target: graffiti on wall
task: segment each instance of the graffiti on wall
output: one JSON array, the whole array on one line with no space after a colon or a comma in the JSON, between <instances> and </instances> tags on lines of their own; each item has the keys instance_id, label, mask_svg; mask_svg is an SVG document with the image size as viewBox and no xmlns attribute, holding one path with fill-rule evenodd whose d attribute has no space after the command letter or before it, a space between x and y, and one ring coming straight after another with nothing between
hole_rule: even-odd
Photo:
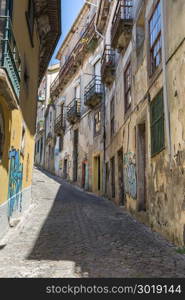
<instances>
[{"instance_id":1,"label":"graffiti on wall","mask_svg":"<svg viewBox=\"0 0 185 300\"><path fill-rule=\"evenodd\" d=\"M22 212L22 190L23 170L23 165L20 161L20 151L18 151L14 149L12 149L9 153L10 166L9 173L9 191L8 196L9 200L8 213L9 217L12 216L13 212L16 211Z\"/></svg>"},{"instance_id":2,"label":"graffiti on wall","mask_svg":"<svg viewBox=\"0 0 185 300\"><path fill-rule=\"evenodd\" d=\"M124 182L125 192L134 199L136 199L137 195L137 187L136 170L136 159L135 154L130 152L124 155Z\"/></svg>"}]
</instances>

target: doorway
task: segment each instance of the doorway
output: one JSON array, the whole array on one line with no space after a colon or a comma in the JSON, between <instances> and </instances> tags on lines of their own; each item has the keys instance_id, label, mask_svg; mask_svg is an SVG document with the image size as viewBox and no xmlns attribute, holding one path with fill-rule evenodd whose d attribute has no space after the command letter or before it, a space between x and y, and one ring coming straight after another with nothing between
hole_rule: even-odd
<instances>
[{"instance_id":1,"label":"doorway","mask_svg":"<svg viewBox=\"0 0 185 300\"><path fill-rule=\"evenodd\" d=\"M119 205L124 206L125 202L125 198L124 185L123 166L123 148L121 148L118 152L118 180L119 196Z\"/></svg>"},{"instance_id":2,"label":"doorway","mask_svg":"<svg viewBox=\"0 0 185 300\"><path fill-rule=\"evenodd\" d=\"M88 190L88 164L87 162L83 162L82 165L82 188L85 188L83 189Z\"/></svg>"},{"instance_id":3,"label":"doorway","mask_svg":"<svg viewBox=\"0 0 185 300\"><path fill-rule=\"evenodd\" d=\"M93 176L94 180L93 178L94 182L94 190L95 192L99 192L101 189L101 161L100 156L96 156L95 158L94 156L94 169Z\"/></svg>"},{"instance_id":4,"label":"doorway","mask_svg":"<svg viewBox=\"0 0 185 300\"><path fill-rule=\"evenodd\" d=\"M66 158L64 161L64 166L63 175L64 179L67 179L67 173L68 169L67 171L68 167L67 169L68 161Z\"/></svg>"},{"instance_id":5,"label":"doorway","mask_svg":"<svg viewBox=\"0 0 185 300\"><path fill-rule=\"evenodd\" d=\"M105 192L106 196L108 196L108 192L109 180L109 164L107 161L106 166L106 181Z\"/></svg>"},{"instance_id":6,"label":"doorway","mask_svg":"<svg viewBox=\"0 0 185 300\"><path fill-rule=\"evenodd\" d=\"M115 158L114 156L111 160L111 180L112 194L112 198L115 198Z\"/></svg>"},{"instance_id":7,"label":"doorway","mask_svg":"<svg viewBox=\"0 0 185 300\"><path fill-rule=\"evenodd\" d=\"M78 139L79 133L77 128L75 131L74 129L74 134L73 149L73 181L76 182L78 178Z\"/></svg>"},{"instance_id":8,"label":"doorway","mask_svg":"<svg viewBox=\"0 0 185 300\"><path fill-rule=\"evenodd\" d=\"M137 205L138 211L146 211L146 164L146 127L144 122L143 124L139 124L137 127L137 176L138 180L137 195Z\"/></svg>"}]
</instances>

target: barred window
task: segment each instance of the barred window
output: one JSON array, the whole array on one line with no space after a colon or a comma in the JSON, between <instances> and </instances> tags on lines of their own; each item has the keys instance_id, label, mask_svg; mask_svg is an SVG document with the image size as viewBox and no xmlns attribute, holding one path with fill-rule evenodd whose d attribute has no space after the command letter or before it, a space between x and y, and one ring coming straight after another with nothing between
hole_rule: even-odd
<instances>
[{"instance_id":1,"label":"barred window","mask_svg":"<svg viewBox=\"0 0 185 300\"><path fill-rule=\"evenodd\" d=\"M151 71L151 75L152 75L160 64L162 60L162 51L161 32L161 6L160 1L159 1L155 9L149 22L150 43L150 57Z\"/></svg>"},{"instance_id":2,"label":"barred window","mask_svg":"<svg viewBox=\"0 0 185 300\"><path fill-rule=\"evenodd\" d=\"M153 156L163 150L165 145L164 130L164 114L163 95L163 91L162 89L159 93L151 103L150 111L151 117L151 155Z\"/></svg>"}]
</instances>

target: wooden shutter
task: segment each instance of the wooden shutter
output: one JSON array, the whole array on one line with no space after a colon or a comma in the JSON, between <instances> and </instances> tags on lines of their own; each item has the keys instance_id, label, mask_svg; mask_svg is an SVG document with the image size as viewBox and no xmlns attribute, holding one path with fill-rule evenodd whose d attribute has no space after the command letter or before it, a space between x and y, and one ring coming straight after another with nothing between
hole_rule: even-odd
<instances>
[{"instance_id":1,"label":"wooden shutter","mask_svg":"<svg viewBox=\"0 0 185 300\"><path fill-rule=\"evenodd\" d=\"M161 90L160 92L151 103L151 110L150 108L151 116L151 155L153 156L158 153L164 149L164 114L163 95L163 91Z\"/></svg>"}]
</instances>

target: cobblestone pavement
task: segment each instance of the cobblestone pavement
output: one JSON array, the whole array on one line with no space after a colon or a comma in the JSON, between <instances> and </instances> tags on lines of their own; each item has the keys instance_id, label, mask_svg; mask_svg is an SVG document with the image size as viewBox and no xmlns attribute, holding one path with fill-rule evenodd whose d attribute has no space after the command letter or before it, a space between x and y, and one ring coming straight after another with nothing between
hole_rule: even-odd
<instances>
[{"instance_id":1,"label":"cobblestone pavement","mask_svg":"<svg viewBox=\"0 0 185 300\"><path fill-rule=\"evenodd\" d=\"M40 172L35 169L34 174L33 191L34 207L30 212L22 225L17 230L13 229L9 236L9 240L6 246L0 250L0 278L15 277L47 277L51 278L82 277L123 277L134 277L138 278L145 277L185 277L185 256L176 253L175 248L158 234L154 233L146 226L136 221L128 214L108 200L97 197L89 193L85 193L79 189L55 177Z\"/></svg>"}]
</instances>

